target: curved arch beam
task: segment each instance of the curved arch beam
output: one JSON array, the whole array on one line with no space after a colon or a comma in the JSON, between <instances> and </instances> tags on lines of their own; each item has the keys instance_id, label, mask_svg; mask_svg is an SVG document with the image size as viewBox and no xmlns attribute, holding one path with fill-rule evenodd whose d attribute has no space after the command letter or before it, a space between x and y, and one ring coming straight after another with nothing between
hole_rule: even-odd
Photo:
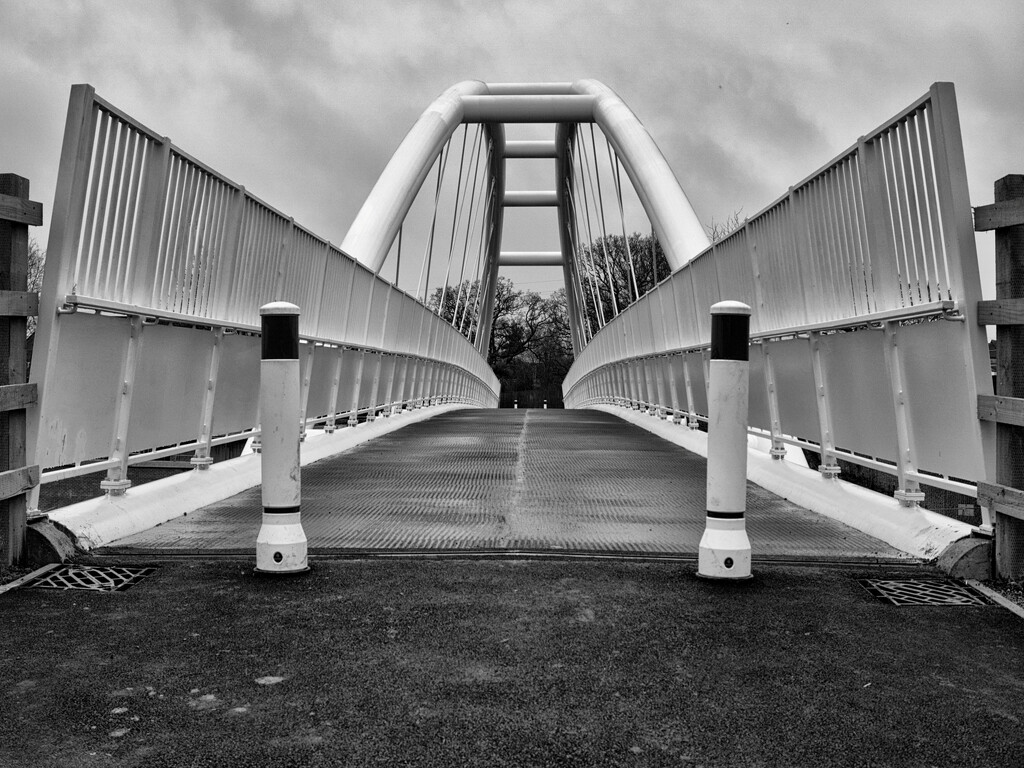
<instances>
[{"instance_id":1,"label":"curved arch beam","mask_svg":"<svg viewBox=\"0 0 1024 768\"><path fill-rule=\"evenodd\" d=\"M671 268L676 270L709 246L708 238L674 174L654 142L635 115L610 88L595 80L579 80L567 87L563 84L496 84L491 86L479 81L465 81L446 90L420 117L387 165L342 242L341 249L376 272L382 264L429 170L446 142L461 122L485 119L491 126L503 122L531 122L538 118L532 110L543 103L544 119L561 123L596 121L617 153L659 238ZM504 140L492 147L496 157L504 158Z\"/></svg>"},{"instance_id":2,"label":"curved arch beam","mask_svg":"<svg viewBox=\"0 0 1024 768\"><path fill-rule=\"evenodd\" d=\"M488 86L481 81L465 81L452 86L432 103L413 126L385 168L350 227L340 247L342 251L356 259L375 272L379 270L423 182L444 145L462 122L464 113L463 97L489 94ZM498 147L494 150L501 156L504 147Z\"/></svg>"},{"instance_id":3,"label":"curved arch beam","mask_svg":"<svg viewBox=\"0 0 1024 768\"><path fill-rule=\"evenodd\" d=\"M573 85L573 92L595 97L594 120L602 130L618 156L658 236L672 271L677 270L709 246L710 242L691 205L669 165L653 140L642 124L614 91L597 80L578 80Z\"/></svg>"}]
</instances>

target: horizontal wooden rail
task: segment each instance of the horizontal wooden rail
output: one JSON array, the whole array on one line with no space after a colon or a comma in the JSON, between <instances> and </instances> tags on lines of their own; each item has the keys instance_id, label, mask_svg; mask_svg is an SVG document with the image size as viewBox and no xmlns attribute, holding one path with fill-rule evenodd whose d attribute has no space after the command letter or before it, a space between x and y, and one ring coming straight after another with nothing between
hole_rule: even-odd
<instances>
[{"instance_id":1,"label":"horizontal wooden rail","mask_svg":"<svg viewBox=\"0 0 1024 768\"><path fill-rule=\"evenodd\" d=\"M1005 326L1024 325L1024 298L1006 298L1008 299L985 300L977 302L977 321L979 325L990 325Z\"/></svg>"},{"instance_id":2,"label":"horizontal wooden rail","mask_svg":"<svg viewBox=\"0 0 1024 768\"><path fill-rule=\"evenodd\" d=\"M0 412L4 412L22 409L37 402L37 386L34 382L0 386Z\"/></svg>"},{"instance_id":3,"label":"horizontal wooden rail","mask_svg":"<svg viewBox=\"0 0 1024 768\"><path fill-rule=\"evenodd\" d=\"M0 317L25 317L38 315L38 294L34 292L0 290Z\"/></svg>"},{"instance_id":4,"label":"horizontal wooden rail","mask_svg":"<svg viewBox=\"0 0 1024 768\"><path fill-rule=\"evenodd\" d=\"M997 202L989 205L979 206L974 209L974 225L975 231L987 231L1024 224L1024 197Z\"/></svg>"},{"instance_id":5,"label":"horizontal wooden rail","mask_svg":"<svg viewBox=\"0 0 1024 768\"><path fill-rule=\"evenodd\" d=\"M0 220L5 220L14 223L26 224L32 226L41 226L43 221L43 208L42 203L32 201L10 195L0 194Z\"/></svg>"},{"instance_id":6,"label":"horizontal wooden rail","mask_svg":"<svg viewBox=\"0 0 1024 768\"><path fill-rule=\"evenodd\" d=\"M978 395L978 417L982 420L1002 424L1024 426L1024 398L1019 398L994 395Z\"/></svg>"},{"instance_id":7,"label":"horizontal wooden rail","mask_svg":"<svg viewBox=\"0 0 1024 768\"><path fill-rule=\"evenodd\" d=\"M978 503L992 511L1019 519L1024 519L1024 491L997 484L978 482Z\"/></svg>"},{"instance_id":8,"label":"horizontal wooden rail","mask_svg":"<svg viewBox=\"0 0 1024 768\"><path fill-rule=\"evenodd\" d=\"M24 493L39 484L40 468L36 465L0 472L0 500L6 500Z\"/></svg>"}]
</instances>

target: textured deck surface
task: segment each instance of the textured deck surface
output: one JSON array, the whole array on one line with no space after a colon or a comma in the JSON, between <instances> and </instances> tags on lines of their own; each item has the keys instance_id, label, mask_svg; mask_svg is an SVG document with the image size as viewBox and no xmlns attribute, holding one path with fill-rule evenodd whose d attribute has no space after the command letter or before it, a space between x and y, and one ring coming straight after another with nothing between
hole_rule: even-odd
<instances>
[{"instance_id":1,"label":"textured deck surface","mask_svg":"<svg viewBox=\"0 0 1024 768\"><path fill-rule=\"evenodd\" d=\"M563 550L591 552L696 555L705 520L705 460L609 414L583 410L504 410L460 410L404 428L333 458L305 467L302 476L302 521L312 555L369 550L496 551ZM898 557L900 552L861 532L801 508L748 483L747 526L754 558L837 559L886 559ZM259 487L142 533L122 539L98 551L102 553L157 552L164 553L253 551L262 517Z\"/></svg>"}]
</instances>

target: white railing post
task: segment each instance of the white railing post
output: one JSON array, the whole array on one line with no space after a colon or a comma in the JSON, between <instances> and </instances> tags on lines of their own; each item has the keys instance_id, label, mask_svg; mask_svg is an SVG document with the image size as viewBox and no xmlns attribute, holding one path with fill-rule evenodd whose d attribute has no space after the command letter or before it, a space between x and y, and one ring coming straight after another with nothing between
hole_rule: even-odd
<instances>
[{"instance_id":1,"label":"white railing post","mask_svg":"<svg viewBox=\"0 0 1024 768\"><path fill-rule=\"evenodd\" d=\"M818 470L824 478L836 478L841 472L835 456L835 446L831 413L830 396L827 380L821 357L819 332L810 332L809 337L810 350L819 423L820 437L819 443L820 455L820 462Z\"/></svg>"},{"instance_id":2,"label":"white railing post","mask_svg":"<svg viewBox=\"0 0 1024 768\"><path fill-rule=\"evenodd\" d=\"M335 348L336 354L333 369L329 399L329 405L330 411L324 429L327 434L331 434L336 430L337 402L339 392L342 369L342 364L343 350L341 346Z\"/></svg>"},{"instance_id":3,"label":"white railing post","mask_svg":"<svg viewBox=\"0 0 1024 768\"><path fill-rule=\"evenodd\" d=\"M724 301L711 306L712 319L707 473L706 528L699 546L697 575L704 578L738 580L751 579L751 550L745 527L748 399L749 389L749 331L750 307L740 302Z\"/></svg>"},{"instance_id":4,"label":"white railing post","mask_svg":"<svg viewBox=\"0 0 1024 768\"><path fill-rule=\"evenodd\" d=\"M780 460L784 459L786 455L786 449L781 437L782 433L780 411L778 401L778 395L773 362L770 351L770 342L765 341L761 344L761 348L763 357L764 373L769 412L772 446L769 452L773 459Z\"/></svg>"},{"instance_id":5,"label":"white railing post","mask_svg":"<svg viewBox=\"0 0 1024 768\"><path fill-rule=\"evenodd\" d=\"M910 478L911 473L917 472L916 453L908 401L909 396L904 378L903 363L898 345L897 333L898 323L888 322L884 324L884 353L893 401L897 442L897 457L896 466L898 478L898 487L894 495L901 505L910 507L917 506L925 499L917 481Z\"/></svg>"},{"instance_id":6,"label":"white railing post","mask_svg":"<svg viewBox=\"0 0 1024 768\"><path fill-rule=\"evenodd\" d=\"M309 342L309 351L302 374L301 385L300 420L300 442L305 440L307 428L306 421L308 406L308 400L313 373L313 369L316 352L316 346L314 342Z\"/></svg>"},{"instance_id":7,"label":"white railing post","mask_svg":"<svg viewBox=\"0 0 1024 768\"><path fill-rule=\"evenodd\" d=\"M132 484L127 477L128 459L128 437L137 366L140 351L142 331L144 326L142 317L132 315L129 319L130 327L130 335L125 347L120 392L115 410L110 457L119 463L108 469L106 479L100 482L101 489L111 496L122 496Z\"/></svg>"},{"instance_id":8,"label":"white railing post","mask_svg":"<svg viewBox=\"0 0 1024 768\"><path fill-rule=\"evenodd\" d=\"M672 357L669 356L666 363L667 369L667 375L670 389L670 393L672 413L672 423L677 424L681 423L682 419L680 412L681 411L679 399L678 385L676 379L672 366Z\"/></svg>"},{"instance_id":9,"label":"white railing post","mask_svg":"<svg viewBox=\"0 0 1024 768\"><path fill-rule=\"evenodd\" d=\"M273 302L260 308L262 331L260 389L260 420L262 428L261 470L262 474L262 523L256 542L256 572L261 573L286 574L309 571L307 559L307 541L301 523L300 415L301 397L299 350L299 307L286 302Z\"/></svg>"},{"instance_id":10,"label":"white railing post","mask_svg":"<svg viewBox=\"0 0 1024 768\"><path fill-rule=\"evenodd\" d=\"M347 423L349 427L354 427L358 425L358 414L360 399L360 395L362 388L362 379L365 363L366 350L361 348L356 368L354 389L352 396L350 413L349 418Z\"/></svg>"},{"instance_id":11,"label":"white railing post","mask_svg":"<svg viewBox=\"0 0 1024 768\"><path fill-rule=\"evenodd\" d=\"M371 422L376 421L378 405L379 386L383 361L383 354L375 351L372 356L375 358L373 365L373 372L369 397L369 408L366 418L366 422Z\"/></svg>"},{"instance_id":12,"label":"white railing post","mask_svg":"<svg viewBox=\"0 0 1024 768\"><path fill-rule=\"evenodd\" d=\"M214 330L213 345L211 349L207 383L202 410L202 420L198 445L194 456L190 459L190 463L199 470L206 470L214 462L211 455L213 428L212 423L219 371L219 367L224 334L224 329L220 326Z\"/></svg>"},{"instance_id":13,"label":"white railing post","mask_svg":"<svg viewBox=\"0 0 1024 768\"><path fill-rule=\"evenodd\" d=\"M688 357L684 353L683 358L684 386L687 405L687 427L692 430L698 429L699 423L696 417L696 405L689 365Z\"/></svg>"}]
</instances>

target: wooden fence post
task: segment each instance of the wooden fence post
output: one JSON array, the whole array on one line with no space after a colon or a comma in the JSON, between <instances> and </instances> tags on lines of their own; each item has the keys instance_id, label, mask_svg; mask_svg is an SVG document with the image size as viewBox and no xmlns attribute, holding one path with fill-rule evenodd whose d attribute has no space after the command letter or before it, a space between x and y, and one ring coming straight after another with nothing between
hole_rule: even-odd
<instances>
[{"instance_id":1,"label":"wooden fence post","mask_svg":"<svg viewBox=\"0 0 1024 768\"><path fill-rule=\"evenodd\" d=\"M38 295L28 293L28 226L42 224L42 205L29 201L29 180L13 174L0 174L0 565L11 565L23 558L26 530L26 492L38 483L38 467L26 467L26 423L25 408L36 403L35 385L27 385L26 337L27 317L38 313Z\"/></svg>"},{"instance_id":2,"label":"wooden fence post","mask_svg":"<svg viewBox=\"0 0 1024 768\"><path fill-rule=\"evenodd\" d=\"M1024 300L1024 225L996 227L995 237L996 300ZM1024 398L1024 325L999 324L997 328L997 356L996 389L999 397ZM996 554L996 571L1000 576L1018 578L1024 573L1024 520L996 511L995 516ZM1024 490L1024 427L1001 423L997 427L996 480L998 484ZM1007 175L996 181L994 187L995 205L1024 201L1024 175Z\"/></svg>"}]
</instances>

